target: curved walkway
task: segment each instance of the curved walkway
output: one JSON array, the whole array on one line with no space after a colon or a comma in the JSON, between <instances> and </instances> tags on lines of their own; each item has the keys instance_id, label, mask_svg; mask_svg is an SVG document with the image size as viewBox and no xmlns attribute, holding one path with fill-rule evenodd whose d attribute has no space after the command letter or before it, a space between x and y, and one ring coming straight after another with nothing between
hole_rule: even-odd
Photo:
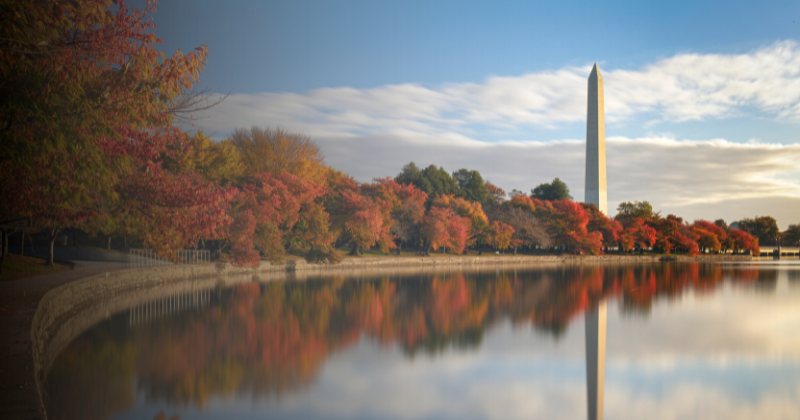
<instances>
[{"instance_id":1,"label":"curved walkway","mask_svg":"<svg viewBox=\"0 0 800 420\"><path fill-rule=\"evenodd\" d=\"M66 283L106 272L116 271L128 266L124 263L77 261L73 270L7 281L0 283L0 361L0 419L42 419L46 418L35 380L33 360L31 354L31 320L40 301L47 292Z\"/></svg>"}]
</instances>

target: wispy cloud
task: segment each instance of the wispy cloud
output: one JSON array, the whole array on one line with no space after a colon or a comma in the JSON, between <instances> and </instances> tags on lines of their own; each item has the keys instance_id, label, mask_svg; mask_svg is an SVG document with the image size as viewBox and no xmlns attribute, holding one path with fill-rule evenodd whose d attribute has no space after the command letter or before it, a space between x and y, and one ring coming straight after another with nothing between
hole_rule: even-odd
<instances>
[{"instance_id":1,"label":"wispy cloud","mask_svg":"<svg viewBox=\"0 0 800 420\"><path fill-rule=\"evenodd\" d=\"M278 124L315 133L356 133L398 130L430 134L449 132L469 133L469 127L479 125L501 127L518 126L552 127L585 120L587 77L591 66L580 66L507 77L492 76L481 83L455 83L432 87L411 84L389 85L363 90L346 87L317 89L303 94L285 93L240 94L229 97L203 125L226 134L234 128L259 124ZM780 118L800 118L800 45L793 41L784 41L743 54L681 54L660 60L636 70L614 69L602 71L605 83L606 113L608 121L619 121L644 113L657 113L660 120L681 121L728 117L741 114L748 108L754 108Z\"/></svg>"}]
</instances>

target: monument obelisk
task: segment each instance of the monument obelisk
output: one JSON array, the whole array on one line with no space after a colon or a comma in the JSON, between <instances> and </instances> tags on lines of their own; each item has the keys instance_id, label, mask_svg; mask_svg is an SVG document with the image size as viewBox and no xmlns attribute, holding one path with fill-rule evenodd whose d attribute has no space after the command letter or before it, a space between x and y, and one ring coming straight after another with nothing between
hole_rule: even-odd
<instances>
[{"instance_id":1,"label":"monument obelisk","mask_svg":"<svg viewBox=\"0 0 800 420\"><path fill-rule=\"evenodd\" d=\"M585 203L592 203L604 214L608 215L607 206L606 158L605 139L604 108L603 79L595 63L589 78L588 84L587 128L586 145L585 199Z\"/></svg>"},{"instance_id":2,"label":"monument obelisk","mask_svg":"<svg viewBox=\"0 0 800 420\"><path fill-rule=\"evenodd\" d=\"M588 82L587 129L586 148L585 203L592 203L604 214L608 215L607 206L607 196L604 109L603 80L596 63L589 77ZM593 308L588 309L585 315L586 365L588 420L603 420L606 329L607 309L604 301Z\"/></svg>"}]
</instances>

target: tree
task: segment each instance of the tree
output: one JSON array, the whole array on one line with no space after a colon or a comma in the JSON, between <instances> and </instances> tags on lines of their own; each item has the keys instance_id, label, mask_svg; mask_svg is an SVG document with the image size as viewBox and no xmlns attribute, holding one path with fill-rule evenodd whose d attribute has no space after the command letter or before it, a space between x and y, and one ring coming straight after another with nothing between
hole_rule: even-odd
<instances>
[{"instance_id":1,"label":"tree","mask_svg":"<svg viewBox=\"0 0 800 420\"><path fill-rule=\"evenodd\" d=\"M396 247L391 230L393 222L391 215L394 208L399 204L399 200L392 187L383 180L377 180L371 184L360 184L350 177L339 172L331 172L329 179L330 192L324 198L325 207L331 216L331 230L337 243L344 245L352 242L351 255L359 255L361 249L366 249L377 244L384 253Z\"/></svg>"},{"instance_id":2,"label":"tree","mask_svg":"<svg viewBox=\"0 0 800 420\"><path fill-rule=\"evenodd\" d=\"M738 228L756 237L761 244L775 244L781 234L775 219L769 216L760 216L752 219L746 218L738 222Z\"/></svg>"},{"instance_id":3,"label":"tree","mask_svg":"<svg viewBox=\"0 0 800 420\"><path fill-rule=\"evenodd\" d=\"M487 228L487 233L485 236L486 245L492 246L501 251L507 249L515 242L513 236L515 229L509 224L495 220L491 222Z\"/></svg>"},{"instance_id":4,"label":"tree","mask_svg":"<svg viewBox=\"0 0 800 420\"><path fill-rule=\"evenodd\" d=\"M602 247L603 237L600 232L588 232L587 228L589 221L589 215L580 204L570 200L556 200L551 202L554 209L548 227L556 245L563 246L566 250L574 252L584 252L592 254L602 254Z\"/></svg>"},{"instance_id":5,"label":"tree","mask_svg":"<svg viewBox=\"0 0 800 420\"><path fill-rule=\"evenodd\" d=\"M395 177L395 181L400 184L412 184L427 194L431 200L435 194L443 195L450 194L456 194L458 191L458 185L448 172L441 167L437 168L435 165L431 165L426 168L421 170L416 166L414 162L411 162L404 166L400 174Z\"/></svg>"},{"instance_id":6,"label":"tree","mask_svg":"<svg viewBox=\"0 0 800 420\"><path fill-rule=\"evenodd\" d=\"M564 200L572 200L573 198L569 193L569 189L567 185L557 177L550 183L543 183L531 190L531 197L534 198L547 201Z\"/></svg>"},{"instance_id":7,"label":"tree","mask_svg":"<svg viewBox=\"0 0 800 420\"><path fill-rule=\"evenodd\" d=\"M647 225L642 218L632 218L624 228L623 232L620 235L619 246L621 251L629 252L635 247L636 247L643 251L646 248L653 246L656 241L656 233L655 229Z\"/></svg>"},{"instance_id":8,"label":"tree","mask_svg":"<svg viewBox=\"0 0 800 420\"><path fill-rule=\"evenodd\" d=\"M213 141L200 130L195 135L190 137L189 146L184 153L163 154L162 158L166 169L172 172L196 172L208 181L224 186L241 184L246 169L242 161L242 156L237 150L232 140L228 139L218 142Z\"/></svg>"},{"instance_id":9,"label":"tree","mask_svg":"<svg viewBox=\"0 0 800 420\"><path fill-rule=\"evenodd\" d=\"M327 232L327 223L322 223L320 227L324 231L303 235L293 235L295 227L301 219L301 209L312 209L319 204L313 201L325 193L325 188L316 184L312 181L300 178L287 172L276 175L269 173L255 173L237 195L234 210L234 222L232 234L246 235L253 234L252 242L255 248L268 259L274 262L279 262L285 253L286 248L292 244L292 239L303 244L303 239L310 238L310 246L324 246L332 239ZM248 238L233 236L231 245L240 244L239 248L231 247L237 262L245 262L251 265L258 262L253 259L251 250L247 248ZM325 217L318 212L312 212L317 216ZM252 216L253 222L249 220Z\"/></svg>"},{"instance_id":10,"label":"tree","mask_svg":"<svg viewBox=\"0 0 800 420\"><path fill-rule=\"evenodd\" d=\"M692 225L692 229L697 239L696 241L703 252L710 250L714 252L719 252L727 239L727 232L718 224L703 220L696 220Z\"/></svg>"},{"instance_id":11,"label":"tree","mask_svg":"<svg viewBox=\"0 0 800 420\"><path fill-rule=\"evenodd\" d=\"M647 223L656 230L656 241L654 245L654 249L669 255L672 251L681 250L687 253L691 256L696 256L699 252L699 246L694 240L695 236L689 225L683 223L683 219L674 215L670 214L666 218L652 219Z\"/></svg>"},{"instance_id":12,"label":"tree","mask_svg":"<svg viewBox=\"0 0 800 420\"><path fill-rule=\"evenodd\" d=\"M396 240L398 256L403 243L419 243L420 232L419 231L421 223L425 213L425 204L428 198L426 193L418 189L412 184L399 184L388 178L380 178L375 180L381 187L389 189L396 198L396 200L391 200L394 204L391 214L392 222L390 231Z\"/></svg>"},{"instance_id":13,"label":"tree","mask_svg":"<svg viewBox=\"0 0 800 420\"><path fill-rule=\"evenodd\" d=\"M486 206L498 206L505 202L506 192L501 188L493 184L487 180L484 184L487 192L487 197Z\"/></svg>"},{"instance_id":14,"label":"tree","mask_svg":"<svg viewBox=\"0 0 800 420\"><path fill-rule=\"evenodd\" d=\"M759 255L760 253L758 238L740 229L734 228L730 228L728 234L730 240L732 245L732 249L734 253L747 250L751 251L753 255Z\"/></svg>"},{"instance_id":15,"label":"tree","mask_svg":"<svg viewBox=\"0 0 800 420\"><path fill-rule=\"evenodd\" d=\"M431 208L436 207L448 208L452 210L454 214L465 219L467 230L467 245L471 246L478 242L485 243L483 234L485 229L489 226L489 221L480 203L465 200L465 199L452 195L437 195L431 202Z\"/></svg>"},{"instance_id":16,"label":"tree","mask_svg":"<svg viewBox=\"0 0 800 420\"><path fill-rule=\"evenodd\" d=\"M792 246L797 245L800 241L800 224L792 224L794 225L789 225L788 229L782 233L782 240L784 244Z\"/></svg>"},{"instance_id":17,"label":"tree","mask_svg":"<svg viewBox=\"0 0 800 420\"><path fill-rule=\"evenodd\" d=\"M510 225L514 230L511 245L515 247L515 253L517 246L525 246L529 247L538 246L548 247L551 246L551 240L544 226L534 214L535 206L530 198L524 195L515 195L510 201L504 202L500 205L492 205L487 212L489 219L493 221L499 221Z\"/></svg>"},{"instance_id":18,"label":"tree","mask_svg":"<svg viewBox=\"0 0 800 420\"><path fill-rule=\"evenodd\" d=\"M400 173L393 179L399 184L410 184L415 186L419 189L427 193L426 189L422 187L424 182L423 180L424 176L422 172L413 161L405 165L404 165Z\"/></svg>"},{"instance_id":19,"label":"tree","mask_svg":"<svg viewBox=\"0 0 800 420\"><path fill-rule=\"evenodd\" d=\"M450 208L446 207L432 206L424 217L421 229L423 241L423 253L427 253L432 249L434 251L441 247L452 247L456 253L462 253L467 243L467 238L469 226L469 219L457 215Z\"/></svg>"},{"instance_id":20,"label":"tree","mask_svg":"<svg viewBox=\"0 0 800 420\"><path fill-rule=\"evenodd\" d=\"M605 248L618 245L619 240L623 230L622 225L617 221L608 217L597 209L597 208L594 204L584 203L582 205L589 216L589 222L586 229L590 232L601 232L603 239L603 244Z\"/></svg>"},{"instance_id":21,"label":"tree","mask_svg":"<svg viewBox=\"0 0 800 420\"><path fill-rule=\"evenodd\" d=\"M489 193L483 180L479 172L475 170L462 169L452 173L452 177L455 181L458 187L458 196L462 197L470 201L485 203L489 198Z\"/></svg>"},{"instance_id":22,"label":"tree","mask_svg":"<svg viewBox=\"0 0 800 420\"><path fill-rule=\"evenodd\" d=\"M625 226L637 218L648 221L658 214L654 213L651 205L646 201L635 201L633 202L623 202L618 205L617 214L614 218Z\"/></svg>"},{"instance_id":23,"label":"tree","mask_svg":"<svg viewBox=\"0 0 800 420\"><path fill-rule=\"evenodd\" d=\"M522 209L532 213L536 211L537 207L535 204L534 200L524 195L514 195L509 202L510 206Z\"/></svg>"},{"instance_id":24,"label":"tree","mask_svg":"<svg viewBox=\"0 0 800 420\"><path fill-rule=\"evenodd\" d=\"M290 132L279 127L275 128L252 126L249 130L241 129L236 129L230 140L241 154L247 173L271 173L275 175L286 172L301 178L308 179L320 185L324 185L328 172L324 162L324 158L318 146L306 135L294 132Z\"/></svg>"}]
</instances>

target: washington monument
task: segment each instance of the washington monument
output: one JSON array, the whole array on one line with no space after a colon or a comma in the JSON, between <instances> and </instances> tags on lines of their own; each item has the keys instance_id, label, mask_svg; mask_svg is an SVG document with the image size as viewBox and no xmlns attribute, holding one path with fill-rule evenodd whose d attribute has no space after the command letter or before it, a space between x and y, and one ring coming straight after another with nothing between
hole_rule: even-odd
<instances>
[{"instance_id":1,"label":"washington monument","mask_svg":"<svg viewBox=\"0 0 800 420\"><path fill-rule=\"evenodd\" d=\"M595 63L588 81L587 131L586 152L585 203L595 204L602 213L607 215L606 161L605 142L603 79ZM607 310L605 300L593 308L588 309L585 315L587 400L588 420L603 420L606 329Z\"/></svg>"},{"instance_id":2,"label":"washington monument","mask_svg":"<svg viewBox=\"0 0 800 420\"><path fill-rule=\"evenodd\" d=\"M585 197L585 203L592 203L604 214L608 215L607 204L606 161L605 136L603 80L599 70L595 64L589 77L588 84L587 126L586 147Z\"/></svg>"}]
</instances>

